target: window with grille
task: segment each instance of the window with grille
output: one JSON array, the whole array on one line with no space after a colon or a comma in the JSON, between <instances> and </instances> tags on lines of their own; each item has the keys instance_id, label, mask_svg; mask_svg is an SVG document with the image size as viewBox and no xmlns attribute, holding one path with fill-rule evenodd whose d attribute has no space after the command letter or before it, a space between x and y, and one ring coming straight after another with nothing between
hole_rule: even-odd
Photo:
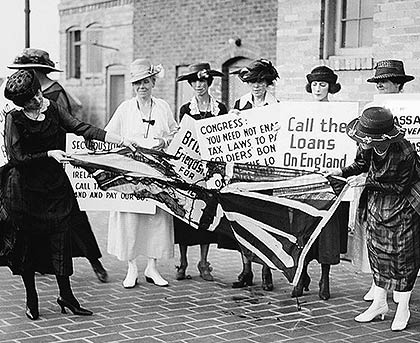
<instances>
[{"instance_id":1,"label":"window with grille","mask_svg":"<svg viewBox=\"0 0 420 343\"><path fill-rule=\"evenodd\" d=\"M374 0L322 0L321 27L321 35L320 58L325 60L329 60L331 66L338 70L351 69L371 69L373 61L372 56L373 30Z\"/></svg>"}]
</instances>

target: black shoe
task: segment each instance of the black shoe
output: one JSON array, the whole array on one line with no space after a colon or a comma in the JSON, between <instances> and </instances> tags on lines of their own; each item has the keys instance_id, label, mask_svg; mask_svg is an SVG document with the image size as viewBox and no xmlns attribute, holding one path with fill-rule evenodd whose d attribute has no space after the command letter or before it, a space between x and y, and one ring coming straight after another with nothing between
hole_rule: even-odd
<instances>
[{"instance_id":1,"label":"black shoe","mask_svg":"<svg viewBox=\"0 0 420 343\"><path fill-rule=\"evenodd\" d=\"M61 297L59 297L58 299L57 297L57 302L61 308L61 313L65 314L66 312L66 307L74 314L76 315L89 316L93 314L93 312L89 310L83 308L77 303L78 304L73 304L66 300Z\"/></svg>"},{"instance_id":2,"label":"black shoe","mask_svg":"<svg viewBox=\"0 0 420 343\"><path fill-rule=\"evenodd\" d=\"M299 297L303 295L303 291L309 291L309 285L311 280L307 272L303 272L299 280L297 285L294 288L291 294L291 297Z\"/></svg>"},{"instance_id":3,"label":"black shoe","mask_svg":"<svg viewBox=\"0 0 420 343\"><path fill-rule=\"evenodd\" d=\"M248 272L242 272L242 273L238 275L238 280L237 282L233 282L232 287L233 288L242 288L248 286L252 286L253 284L253 275L252 271Z\"/></svg>"},{"instance_id":4,"label":"black shoe","mask_svg":"<svg viewBox=\"0 0 420 343\"><path fill-rule=\"evenodd\" d=\"M321 278L320 282L319 283L319 298L323 300L328 300L330 297L329 282L329 278L327 277L325 278Z\"/></svg>"},{"instance_id":5,"label":"black shoe","mask_svg":"<svg viewBox=\"0 0 420 343\"><path fill-rule=\"evenodd\" d=\"M97 259L95 260L90 260L93 270L95 273L99 281L104 283L108 282L108 275L106 271L99 260Z\"/></svg>"},{"instance_id":6,"label":"black shoe","mask_svg":"<svg viewBox=\"0 0 420 343\"><path fill-rule=\"evenodd\" d=\"M272 274L270 268L266 267L263 267L262 272L262 289L266 291L272 291L273 289L273 285Z\"/></svg>"},{"instance_id":7,"label":"black shoe","mask_svg":"<svg viewBox=\"0 0 420 343\"><path fill-rule=\"evenodd\" d=\"M30 308L27 304L25 313L28 318L32 320L37 320L39 317L39 313L38 306L31 308Z\"/></svg>"}]
</instances>

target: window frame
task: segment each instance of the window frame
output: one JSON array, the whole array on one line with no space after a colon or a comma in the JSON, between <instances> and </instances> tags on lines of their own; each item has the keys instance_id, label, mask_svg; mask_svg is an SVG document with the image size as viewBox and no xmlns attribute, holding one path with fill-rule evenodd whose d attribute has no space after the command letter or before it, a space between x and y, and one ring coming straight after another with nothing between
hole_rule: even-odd
<instances>
[{"instance_id":1,"label":"window frame","mask_svg":"<svg viewBox=\"0 0 420 343\"><path fill-rule=\"evenodd\" d=\"M74 79L81 80L81 57L82 53L81 49L82 41L82 30L77 27L71 27L66 30L66 49L67 47L66 56L66 79ZM76 42L75 38L77 31L79 34L79 38Z\"/></svg>"},{"instance_id":2,"label":"window frame","mask_svg":"<svg viewBox=\"0 0 420 343\"><path fill-rule=\"evenodd\" d=\"M334 55L338 56L342 56L367 55L372 53L372 46L368 47L362 47L352 48L342 47L343 39L342 35L343 33L343 20L342 16L343 12L343 0L335 1L337 5L336 10L335 35ZM366 18L358 17L357 22L358 20L358 42L360 39L360 23L362 19L368 19ZM360 2L364 0L356 0ZM372 15L372 22L373 20L373 13ZM371 0L365 0L368 1L373 1ZM331 3L331 0L328 2Z\"/></svg>"}]
</instances>

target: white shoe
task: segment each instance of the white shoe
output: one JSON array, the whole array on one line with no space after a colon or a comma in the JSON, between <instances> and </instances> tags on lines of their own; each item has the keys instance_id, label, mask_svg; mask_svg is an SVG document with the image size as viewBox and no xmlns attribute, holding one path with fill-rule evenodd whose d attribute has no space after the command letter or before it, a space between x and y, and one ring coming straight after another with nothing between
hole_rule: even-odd
<instances>
[{"instance_id":1,"label":"white shoe","mask_svg":"<svg viewBox=\"0 0 420 343\"><path fill-rule=\"evenodd\" d=\"M127 289L133 288L137 285L138 281L138 271L137 266L135 262L129 261L128 265L128 269L127 274L122 284L123 284L123 287Z\"/></svg>"},{"instance_id":2,"label":"white shoe","mask_svg":"<svg viewBox=\"0 0 420 343\"><path fill-rule=\"evenodd\" d=\"M394 331L401 331L405 329L406 328L411 315L409 310L408 309L400 311L398 311L398 307L393 321L391 325L391 330ZM404 312L405 313L400 313L400 312Z\"/></svg>"},{"instance_id":3,"label":"white shoe","mask_svg":"<svg viewBox=\"0 0 420 343\"><path fill-rule=\"evenodd\" d=\"M355 317L355 321L365 323L365 322L369 322L376 318L379 315L381 320L384 320L385 316L385 315L389 310L387 302L378 307L376 304L372 304L367 310Z\"/></svg>"},{"instance_id":4,"label":"white shoe","mask_svg":"<svg viewBox=\"0 0 420 343\"><path fill-rule=\"evenodd\" d=\"M364 295L363 299L366 301L373 301L374 299L374 292L375 286L373 283L372 285L368 292Z\"/></svg>"},{"instance_id":5,"label":"white shoe","mask_svg":"<svg viewBox=\"0 0 420 343\"><path fill-rule=\"evenodd\" d=\"M163 287L167 287L169 284L159 273L156 269L146 268L146 271L145 269L144 274L145 278L148 283L152 283L158 286Z\"/></svg>"}]
</instances>

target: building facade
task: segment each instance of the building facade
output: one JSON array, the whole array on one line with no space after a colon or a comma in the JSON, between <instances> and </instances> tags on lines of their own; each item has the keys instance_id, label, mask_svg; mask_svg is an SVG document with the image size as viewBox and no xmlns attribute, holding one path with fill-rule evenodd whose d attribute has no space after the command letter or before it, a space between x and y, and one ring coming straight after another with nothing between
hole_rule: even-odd
<instances>
[{"instance_id":1,"label":"building facade","mask_svg":"<svg viewBox=\"0 0 420 343\"><path fill-rule=\"evenodd\" d=\"M165 69L165 77L157 82L154 94L168 101L176 115L181 104L187 101L192 93L187 82L176 83L175 78L186 71L188 64L205 61L210 62L212 68L225 72L225 78L215 80L211 92L230 107L235 99L248 91L230 72L260 57L269 59L276 65L281 77L276 86L275 92L280 100L310 101L310 97L305 91L306 75L314 67L321 64L329 65L338 75L343 90L332 97L338 101L358 101L362 105L371 100L376 92L374 85L365 81L374 74L375 62L382 59L400 59L404 61L407 74L418 76L413 82L408 83L404 89L406 93L420 92L420 0L194 0L62 0L59 5L60 21L60 49L61 65L66 66L66 72L61 82L79 97L84 107L85 119L102 126L106 124L118 104L132 95L129 79L129 63L136 58L148 58L155 64L162 64Z\"/></svg>"}]
</instances>

